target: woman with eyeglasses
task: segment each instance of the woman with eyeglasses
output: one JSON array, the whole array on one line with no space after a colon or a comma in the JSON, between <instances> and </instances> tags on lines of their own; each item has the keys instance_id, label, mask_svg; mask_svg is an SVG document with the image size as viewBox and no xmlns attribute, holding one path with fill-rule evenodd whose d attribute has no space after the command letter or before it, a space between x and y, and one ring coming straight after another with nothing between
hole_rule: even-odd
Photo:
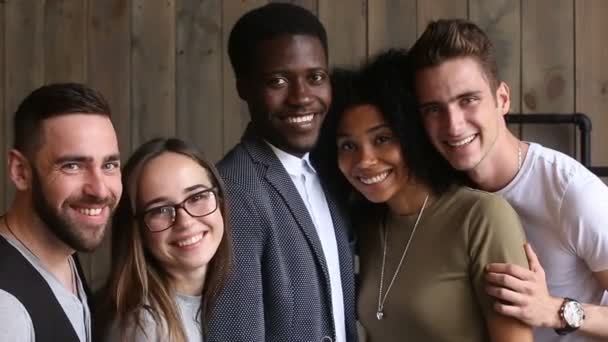
<instances>
[{"instance_id":1,"label":"woman with eyeglasses","mask_svg":"<svg viewBox=\"0 0 608 342\"><path fill-rule=\"evenodd\" d=\"M98 309L100 321L99 330L104 341L203 341L207 331L206 322L229 270L231 255L228 224L223 184L214 166L203 158L196 150L180 139L153 139L139 147L124 166L122 178L125 190L113 221L112 238L112 264L108 283L102 294Z\"/></svg>"}]
</instances>

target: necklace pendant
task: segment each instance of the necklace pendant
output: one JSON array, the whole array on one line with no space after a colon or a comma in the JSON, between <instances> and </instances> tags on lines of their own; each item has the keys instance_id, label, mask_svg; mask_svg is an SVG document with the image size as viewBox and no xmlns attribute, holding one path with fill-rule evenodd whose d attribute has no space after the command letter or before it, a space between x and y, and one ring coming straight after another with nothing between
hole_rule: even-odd
<instances>
[{"instance_id":1,"label":"necklace pendant","mask_svg":"<svg viewBox=\"0 0 608 342\"><path fill-rule=\"evenodd\" d=\"M382 320L384 316L384 315L383 311L377 311L376 316L378 320Z\"/></svg>"}]
</instances>

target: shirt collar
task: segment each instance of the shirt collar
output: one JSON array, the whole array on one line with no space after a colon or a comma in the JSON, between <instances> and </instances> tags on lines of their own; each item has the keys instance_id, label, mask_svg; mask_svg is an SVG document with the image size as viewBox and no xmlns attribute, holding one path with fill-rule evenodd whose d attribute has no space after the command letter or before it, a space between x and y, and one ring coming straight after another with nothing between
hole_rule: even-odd
<instances>
[{"instance_id":1,"label":"shirt collar","mask_svg":"<svg viewBox=\"0 0 608 342\"><path fill-rule=\"evenodd\" d=\"M304 172L316 174L316 171L312 165L309 158L309 153L306 153L301 159L280 149L276 147L267 141L265 141L270 147L282 164L288 173L293 176L301 176Z\"/></svg>"}]
</instances>

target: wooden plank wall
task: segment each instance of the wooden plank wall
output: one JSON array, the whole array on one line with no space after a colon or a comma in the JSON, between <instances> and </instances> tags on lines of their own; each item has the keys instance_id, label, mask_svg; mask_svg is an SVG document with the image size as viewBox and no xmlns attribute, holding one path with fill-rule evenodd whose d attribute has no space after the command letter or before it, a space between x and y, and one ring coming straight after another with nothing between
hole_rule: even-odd
<instances>
[{"instance_id":1,"label":"wooden plank wall","mask_svg":"<svg viewBox=\"0 0 608 342\"><path fill-rule=\"evenodd\" d=\"M5 165L6 151L12 143L12 114L23 97L42 84L58 81L74 81L85 82L101 90L111 103L122 152L125 157L144 140L160 135L176 135L194 142L216 161L237 142L249 119L246 106L237 97L234 77L227 55L227 39L232 26L243 13L272 0L0 0L0 149L0 164ZM608 30L608 1L602 0L291 0L318 15L328 30L331 65L354 65L388 47L409 47L431 19L454 17L469 18L485 29L495 43L502 77L511 85L512 112L584 112L593 119L592 162L596 165L608 165L608 152L603 148L607 141L608 116L605 112L608 107L608 43L603 36ZM511 128L525 139L535 140L572 154L576 151L576 131L571 127L528 126ZM103 282L108 266L109 247L106 242L96 253L85 257L85 268L96 288ZM7 208L12 197L12 189L3 166L0 170L0 209Z\"/></svg>"}]
</instances>

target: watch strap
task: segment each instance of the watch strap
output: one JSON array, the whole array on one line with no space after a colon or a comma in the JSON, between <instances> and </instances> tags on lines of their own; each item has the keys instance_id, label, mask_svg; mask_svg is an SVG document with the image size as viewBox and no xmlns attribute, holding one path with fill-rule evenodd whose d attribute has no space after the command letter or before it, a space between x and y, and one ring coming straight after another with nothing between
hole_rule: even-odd
<instances>
[{"instance_id":1,"label":"watch strap","mask_svg":"<svg viewBox=\"0 0 608 342\"><path fill-rule=\"evenodd\" d=\"M558 313L561 321L563 322L565 326L561 328L558 328L554 329L557 334L561 336L566 335L575 331L580 327L575 327L570 325L567 321L564 316L564 310L567 303L572 302L578 302L574 299L565 297L560 308Z\"/></svg>"},{"instance_id":2,"label":"watch strap","mask_svg":"<svg viewBox=\"0 0 608 342\"><path fill-rule=\"evenodd\" d=\"M578 328L567 325L566 327L562 328L558 328L554 329L557 334L561 336L566 335L577 330Z\"/></svg>"}]
</instances>

